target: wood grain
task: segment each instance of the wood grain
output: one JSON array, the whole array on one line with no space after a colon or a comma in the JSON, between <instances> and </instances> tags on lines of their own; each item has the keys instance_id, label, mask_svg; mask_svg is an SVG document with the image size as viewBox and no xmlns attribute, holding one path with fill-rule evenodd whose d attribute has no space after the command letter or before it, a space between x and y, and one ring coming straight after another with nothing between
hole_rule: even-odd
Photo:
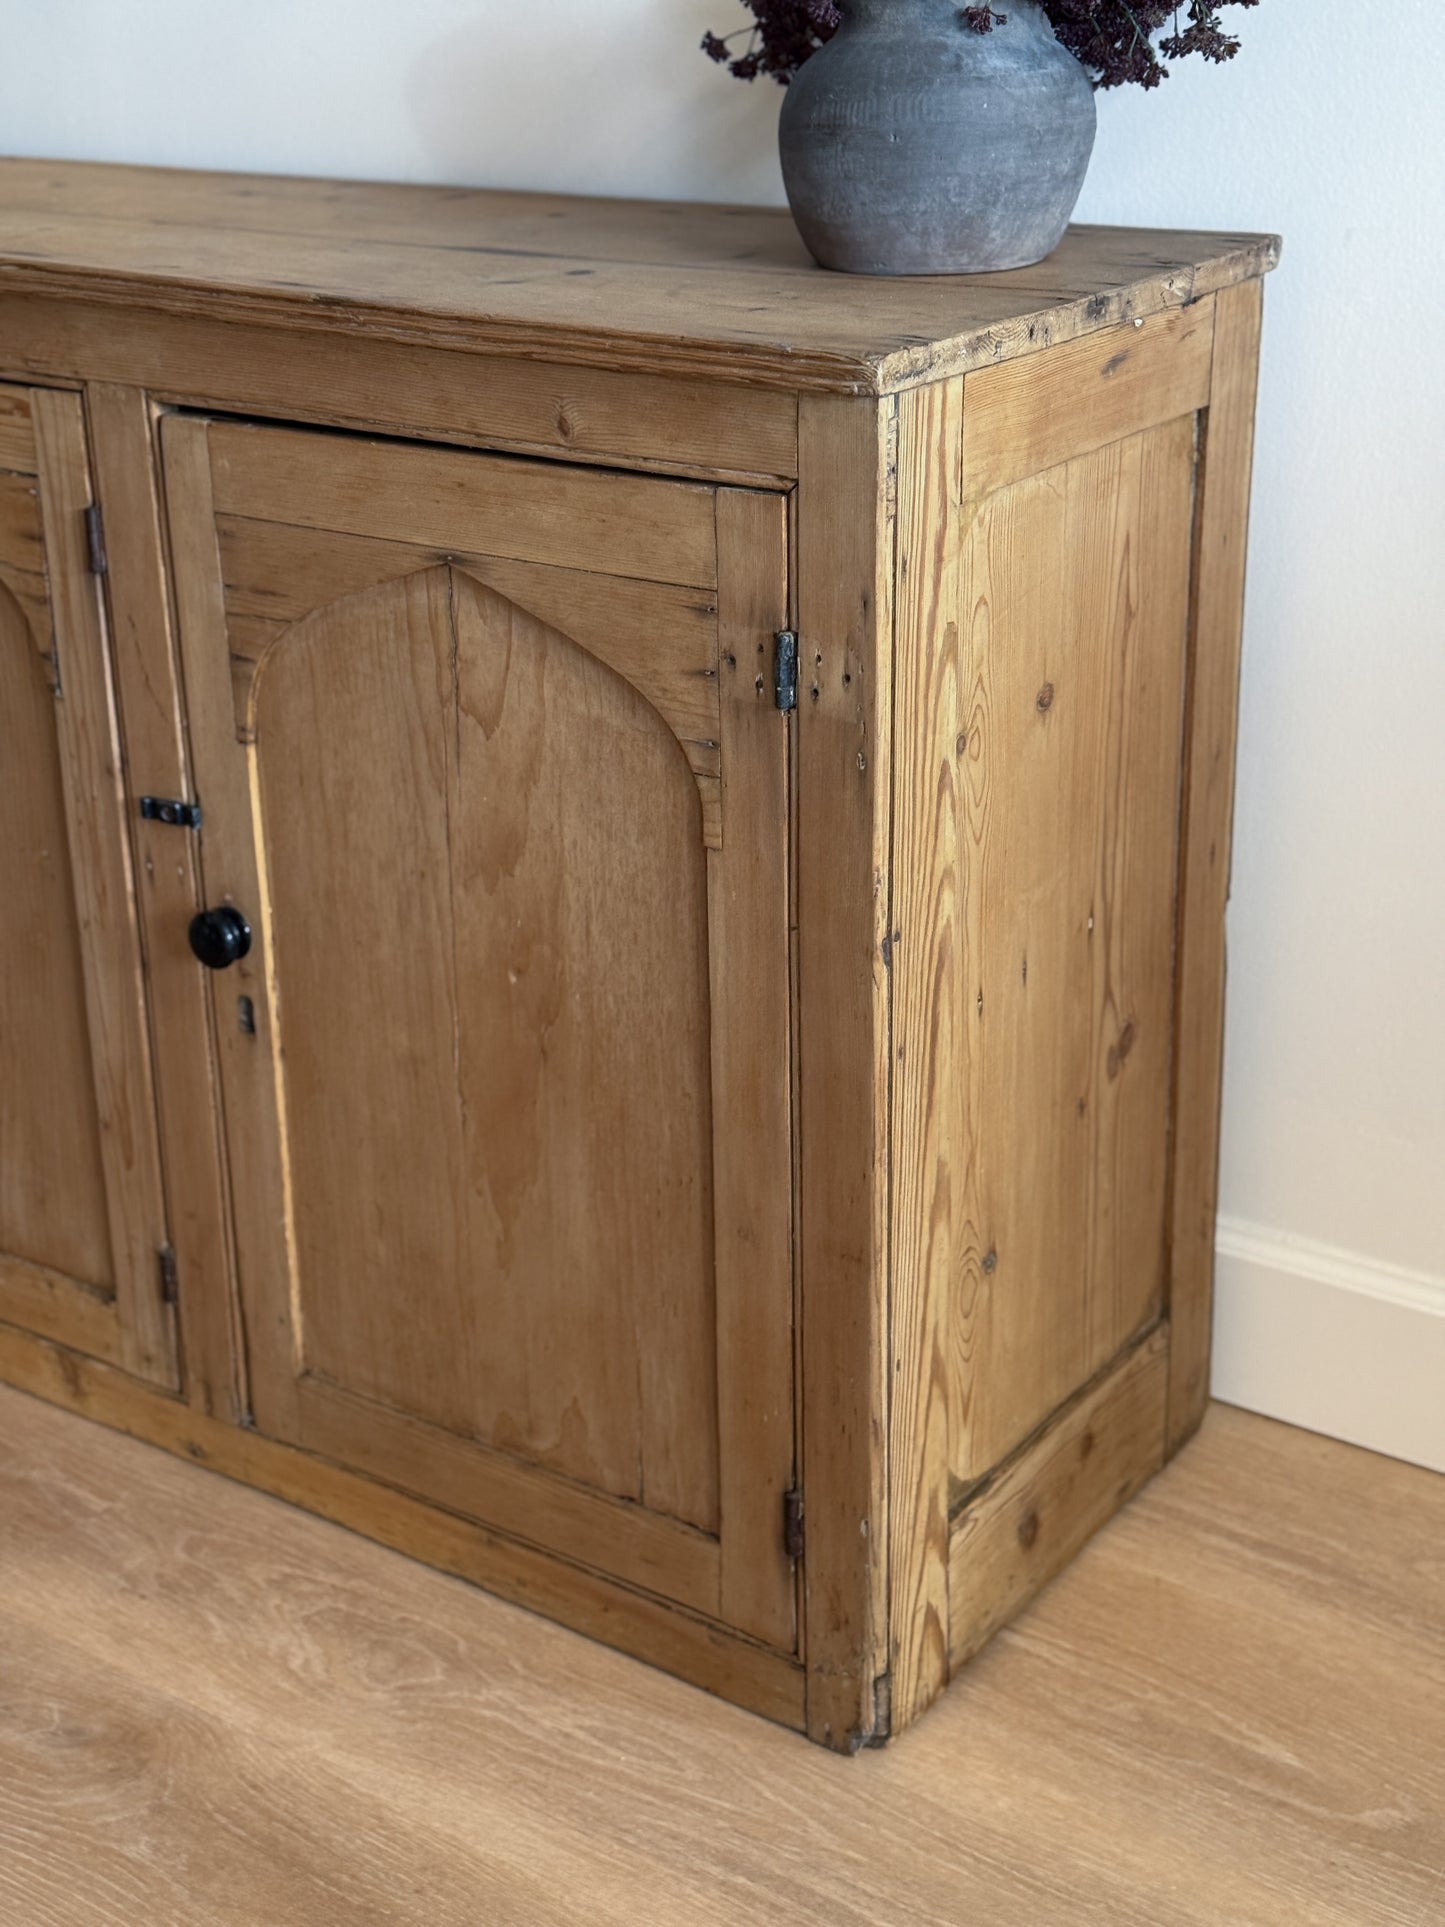
<instances>
[{"instance_id":1,"label":"wood grain","mask_svg":"<svg viewBox=\"0 0 1445 1927\"><path fill-rule=\"evenodd\" d=\"M202 905L197 844L193 833L139 816L141 795L190 800L195 794L187 747L153 452L151 411L141 391L100 383L86 389L87 421L110 566L106 583L135 857L136 895L145 951L170 1242L176 1255L179 1322L187 1396L220 1417L239 1418L245 1409L238 1381L239 1339L232 1251L206 986L185 940L190 919Z\"/></svg>"},{"instance_id":2,"label":"wood grain","mask_svg":"<svg viewBox=\"0 0 1445 1927\"><path fill-rule=\"evenodd\" d=\"M220 421L211 433L213 488L218 513L464 551L619 576L713 588L717 580L712 491L698 485L584 470L559 471L555 465L409 445L334 438Z\"/></svg>"},{"instance_id":3,"label":"wood grain","mask_svg":"<svg viewBox=\"0 0 1445 1927\"><path fill-rule=\"evenodd\" d=\"M166 402L464 445L474 445L668 474L727 478L757 486L780 487L796 475L796 398L787 391L664 376L649 378L602 369L350 338L343 355L325 334L310 334L6 292L0 281L0 364L26 372L141 387Z\"/></svg>"},{"instance_id":4,"label":"wood grain","mask_svg":"<svg viewBox=\"0 0 1445 1927\"><path fill-rule=\"evenodd\" d=\"M33 476L36 471L36 453L29 398L24 388L0 388L0 469Z\"/></svg>"},{"instance_id":5,"label":"wood grain","mask_svg":"<svg viewBox=\"0 0 1445 1927\"><path fill-rule=\"evenodd\" d=\"M114 1291L96 1288L34 1260L0 1252L0 1320L80 1353L116 1364L121 1358L123 1349Z\"/></svg>"},{"instance_id":6,"label":"wood grain","mask_svg":"<svg viewBox=\"0 0 1445 1927\"><path fill-rule=\"evenodd\" d=\"M1232 292L1217 304L1212 389L1204 431L1197 502L1186 725L1185 795L1181 853L1176 1027L1179 1039L1173 1114L1174 1173L1169 1222L1168 1291L1173 1340L1170 1370L1168 1449L1174 1451L1198 1425L1207 1401L1212 1309L1225 976L1225 910L1228 896L1245 566L1262 291L1258 282Z\"/></svg>"},{"instance_id":7,"label":"wood grain","mask_svg":"<svg viewBox=\"0 0 1445 1927\"><path fill-rule=\"evenodd\" d=\"M121 751L112 669L96 579L88 569L83 516L92 496L82 407L78 396L36 389L30 395L59 686L48 717L30 717L31 729L51 739L58 757L61 810L51 820L49 837L66 839L84 997L86 1074L65 1095L96 1124L109 1247L107 1278L77 1281L113 1284L116 1320L115 1354L136 1374L173 1386L177 1370L173 1319L162 1297L157 1255L167 1236L140 940L125 812ZM85 1126L82 1122L76 1177L84 1200ZM58 1174L58 1203L68 1179Z\"/></svg>"},{"instance_id":8,"label":"wood grain","mask_svg":"<svg viewBox=\"0 0 1445 1927\"><path fill-rule=\"evenodd\" d=\"M400 1927L561 1927L583 1917L601 1927L794 1927L798 1920L933 1927L973 1918L996 1926L1343 1927L1433 1920L1445 1861L1445 1774L1437 1733L1445 1678L1439 1635L1445 1480L1219 1407L1194 1446L1139 1496L1014 1628L1004 1630L921 1726L896 1747L842 1761L568 1633L277 1504L10 1393L0 1397L0 1675L0 1913L32 1927L312 1927L321 1918Z\"/></svg>"},{"instance_id":9,"label":"wood grain","mask_svg":"<svg viewBox=\"0 0 1445 1927\"><path fill-rule=\"evenodd\" d=\"M900 1728L924 1710L947 1681L949 1613L949 1448L953 1409L962 1392L951 1376L950 1341L958 1264L958 1209L964 1184L962 890L958 740L963 721L959 652L960 488L965 390L957 380L906 394L899 401L897 571L895 650L892 1008L889 1483L891 1711Z\"/></svg>"},{"instance_id":10,"label":"wood grain","mask_svg":"<svg viewBox=\"0 0 1445 1927\"><path fill-rule=\"evenodd\" d=\"M809 1734L826 1745L849 1748L887 1732L887 1707L877 1685L887 1672L887 1489L885 1460L890 1030L886 942L890 929L889 849L896 417L894 406L813 396L800 407L800 509L797 572L800 637L798 753L797 935L801 1136L799 1182L804 1501L807 1539L804 1592Z\"/></svg>"},{"instance_id":11,"label":"wood grain","mask_svg":"<svg viewBox=\"0 0 1445 1927\"><path fill-rule=\"evenodd\" d=\"M0 1305L27 1323L16 1294L24 1285L23 1273L38 1267L110 1295L115 1283L98 1110L93 1084L82 944L69 842L56 708L38 639L14 596L0 583L0 712L8 799L0 848L0 894L4 955L0 975L0 1028L5 1072L0 1081L0 1249L8 1258ZM47 1301L68 1295L59 1284L44 1286ZM14 547L0 536L0 561L8 561ZM39 500L30 500L38 540Z\"/></svg>"},{"instance_id":12,"label":"wood grain","mask_svg":"<svg viewBox=\"0 0 1445 1927\"><path fill-rule=\"evenodd\" d=\"M497 557L478 549L446 548L291 526L280 522L220 516L217 525L225 584L226 617L237 702L237 730L244 738L253 734L256 669L290 624L316 607L429 567L454 564L587 649L638 688L673 728L698 779L708 845L721 847L717 594L706 590ZM345 463L348 445L333 443L334 460Z\"/></svg>"},{"instance_id":13,"label":"wood grain","mask_svg":"<svg viewBox=\"0 0 1445 1927\"><path fill-rule=\"evenodd\" d=\"M42 663L47 685L53 695L57 682L57 671L48 587L43 569L37 572L12 566L4 558L4 548L0 545L0 584L23 615L29 626L32 645Z\"/></svg>"},{"instance_id":14,"label":"wood grain","mask_svg":"<svg viewBox=\"0 0 1445 1927\"><path fill-rule=\"evenodd\" d=\"M43 580L45 571L44 535L39 510L40 493L37 479L32 474L16 475L0 471L0 552L8 571L16 571Z\"/></svg>"},{"instance_id":15,"label":"wood grain","mask_svg":"<svg viewBox=\"0 0 1445 1927\"><path fill-rule=\"evenodd\" d=\"M1037 360L1011 361L970 373L963 382L967 428L963 488L968 501L1176 417L1195 414L1208 400L1213 332L1213 304L1206 299L1182 310L1133 319L1070 343Z\"/></svg>"},{"instance_id":16,"label":"wood grain","mask_svg":"<svg viewBox=\"0 0 1445 1927\"><path fill-rule=\"evenodd\" d=\"M663 1509L596 1489L596 1476L586 1482L539 1467L528 1453L493 1450L453 1427L432 1423L308 1370L295 1385L295 1420L287 1440L390 1489L413 1495L460 1518L476 1521L530 1547L562 1551L568 1559L716 1620L720 1613L721 1559L718 1537L669 1516ZM271 1409L278 1404L263 1381L256 1380L257 1423L272 1431ZM716 1424L704 1434L704 1449L715 1448ZM364 1306L366 1277L351 1298Z\"/></svg>"},{"instance_id":17,"label":"wood grain","mask_svg":"<svg viewBox=\"0 0 1445 1927\"><path fill-rule=\"evenodd\" d=\"M199 846L203 900L207 906L243 906L262 942L229 971L204 977L219 1076L229 1196L282 1196L286 1178L274 1087L255 1074L254 1055L274 1051L271 987L263 968L268 897L262 890L250 825L253 802L248 764L238 745L205 421L167 414L159 422L166 539L184 688L191 778L204 795L204 821ZM232 1214L237 1286L243 1288L247 1274L286 1278L290 1265L287 1222L283 1213ZM245 1333L245 1355L236 1362L243 1383L257 1368L267 1374L274 1389L289 1382L296 1361L288 1321L254 1319Z\"/></svg>"},{"instance_id":18,"label":"wood grain","mask_svg":"<svg viewBox=\"0 0 1445 1927\"><path fill-rule=\"evenodd\" d=\"M1161 1326L1061 1410L955 1510L950 1522L948 1655L952 1671L964 1665L1054 1577L1159 1468L1163 1459L1164 1413L1168 1368L1168 1332Z\"/></svg>"},{"instance_id":19,"label":"wood grain","mask_svg":"<svg viewBox=\"0 0 1445 1927\"><path fill-rule=\"evenodd\" d=\"M575 1562L563 1559L247 1428L228 1425L107 1366L0 1323L0 1379L235 1480L245 1482L440 1570L456 1575L631 1655L790 1727L803 1725L803 1679L797 1661L732 1634L726 1628Z\"/></svg>"},{"instance_id":20,"label":"wood grain","mask_svg":"<svg viewBox=\"0 0 1445 1927\"><path fill-rule=\"evenodd\" d=\"M770 701L756 743L719 724L718 602L631 580L376 541L342 529L313 550L307 529L214 514L205 443L228 430L174 419L165 441L199 784L207 796L207 889L254 907L261 952L218 990L256 1420L264 1430L789 1646L794 1644L791 1574L781 1548L780 1498L792 1471L791 1296L786 1005L762 1002L758 987L787 956L786 733ZM730 512L730 651L744 651L747 704L784 612L783 512L775 497L744 496ZM712 753L738 759L727 813L739 843L707 838L696 785L667 722L607 660L712 709ZM230 641L221 625L222 574L277 635L255 670L253 744L225 722ZM744 1148L724 1217L712 1196L713 1149L724 1130ZM483 579L503 580L580 629L588 650ZM253 999L253 1034L226 1020L236 994ZM337 949L336 932L350 926L390 936ZM551 484L565 490L609 479L571 471ZM330 444L315 472L345 461L353 444ZM775 1172L773 1202L753 1174ZM384 1012L369 1050L358 1038Z\"/></svg>"},{"instance_id":21,"label":"wood grain","mask_svg":"<svg viewBox=\"0 0 1445 1927\"><path fill-rule=\"evenodd\" d=\"M632 689L582 650L490 591L441 569L328 606L296 626L262 677L255 758L276 994L301 1369L383 1404L713 1531L718 1517L708 1051L706 867L695 790L669 731ZM258 1375L257 1420L269 1431L285 1421ZM390 938L337 949L336 933L350 922ZM358 1028L375 1022L380 1047L361 1049ZM635 819L632 837L598 829Z\"/></svg>"},{"instance_id":22,"label":"wood grain","mask_svg":"<svg viewBox=\"0 0 1445 1927\"><path fill-rule=\"evenodd\" d=\"M965 1170L953 1329L953 1474L965 1486L994 1466L1158 1313L1163 1286L1180 744L1194 451L1193 421L1184 417L987 496L967 525L962 568L964 863Z\"/></svg>"},{"instance_id":23,"label":"wood grain","mask_svg":"<svg viewBox=\"0 0 1445 1927\"><path fill-rule=\"evenodd\" d=\"M0 162L0 202L6 212L0 283L15 291L241 323L282 324L294 332L352 336L803 391L882 393L1045 349L1121 320L1179 307L1268 270L1279 257L1274 237L1079 227L1039 266L991 276L839 282L811 265L785 212L442 189L294 181L44 162Z\"/></svg>"},{"instance_id":24,"label":"wood grain","mask_svg":"<svg viewBox=\"0 0 1445 1927\"><path fill-rule=\"evenodd\" d=\"M793 1044L790 1004L789 727L776 707L770 673L776 635L789 621L786 504L756 493L720 489L717 498L719 579L718 682L721 689L724 845L707 856L711 1006L712 1146L717 1299L718 1461L721 1548L721 1615L726 1622L783 1651L797 1650L796 1585L782 1530L783 1496L795 1481L793 1170Z\"/></svg>"}]
</instances>

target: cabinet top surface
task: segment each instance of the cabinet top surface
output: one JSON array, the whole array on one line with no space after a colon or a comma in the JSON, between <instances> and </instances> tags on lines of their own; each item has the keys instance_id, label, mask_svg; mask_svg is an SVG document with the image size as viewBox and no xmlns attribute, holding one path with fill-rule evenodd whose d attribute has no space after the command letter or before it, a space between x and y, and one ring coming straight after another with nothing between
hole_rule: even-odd
<instances>
[{"instance_id":1,"label":"cabinet top surface","mask_svg":"<svg viewBox=\"0 0 1445 1927\"><path fill-rule=\"evenodd\" d=\"M812 265L785 210L226 174L82 163L0 159L0 290L49 294L181 313L650 372L712 377L793 389L881 393L962 372L1201 297L1268 271L1280 253L1275 236L1074 226L1051 258L1034 267L990 275L892 279L834 275Z\"/></svg>"}]
</instances>

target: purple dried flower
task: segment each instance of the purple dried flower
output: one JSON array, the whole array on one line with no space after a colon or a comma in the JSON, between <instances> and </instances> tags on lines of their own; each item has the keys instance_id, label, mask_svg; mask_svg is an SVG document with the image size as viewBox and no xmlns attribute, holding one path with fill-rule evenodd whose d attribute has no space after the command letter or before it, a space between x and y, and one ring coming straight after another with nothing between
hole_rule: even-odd
<instances>
[{"instance_id":1,"label":"purple dried flower","mask_svg":"<svg viewBox=\"0 0 1445 1927\"><path fill-rule=\"evenodd\" d=\"M1168 75L1164 62L1196 54L1215 63L1232 59L1240 44L1221 23L1222 5L1255 6L1259 0L1187 0L1181 22L1181 0L1041 0L1058 40L1083 64L1098 89L1133 83L1151 89ZM754 23L729 36L704 35L702 50L742 79L768 73L785 85L809 56L832 35L841 21L835 0L744 0ZM960 17L971 30L985 34L1008 18L989 5L959 5ZM741 39L746 44L735 53L732 43Z\"/></svg>"}]
</instances>

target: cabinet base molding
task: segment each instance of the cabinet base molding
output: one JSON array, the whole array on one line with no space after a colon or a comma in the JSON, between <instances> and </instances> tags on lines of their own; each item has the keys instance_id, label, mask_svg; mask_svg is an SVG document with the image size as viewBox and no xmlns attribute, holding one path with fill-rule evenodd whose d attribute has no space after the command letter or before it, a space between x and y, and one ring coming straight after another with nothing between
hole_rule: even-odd
<instances>
[{"instance_id":1,"label":"cabinet base molding","mask_svg":"<svg viewBox=\"0 0 1445 1927\"><path fill-rule=\"evenodd\" d=\"M1163 1464L1168 1364L1168 1325L1163 1322L1102 1373L961 1502L951 1517L949 1543L949 1664L955 1673L1028 1603L1141 1488Z\"/></svg>"},{"instance_id":2,"label":"cabinet base molding","mask_svg":"<svg viewBox=\"0 0 1445 1927\"><path fill-rule=\"evenodd\" d=\"M0 1381L304 1509L431 1566L445 1571L793 1729L805 1726L803 1666L676 1608L295 1449L203 1414L114 1368L0 1324Z\"/></svg>"}]
</instances>

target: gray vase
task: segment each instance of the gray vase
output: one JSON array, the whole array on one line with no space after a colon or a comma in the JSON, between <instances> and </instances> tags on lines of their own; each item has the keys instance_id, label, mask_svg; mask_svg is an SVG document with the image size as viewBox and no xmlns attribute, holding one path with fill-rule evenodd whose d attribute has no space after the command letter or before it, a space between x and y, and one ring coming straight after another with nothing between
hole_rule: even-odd
<instances>
[{"instance_id":1,"label":"gray vase","mask_svg":"<svg viewBox=\"0 0 1445 1927\"><path fill-rule=\"evenodd\" d=\"M1004 20L982 35L964 22L957 0L839 0L844 21L830 41L807 61L785 93L779 131L784 180L794 217L811 254L826 268L875 275L921 275L997 270L1036 263L1058 246L1079 195L1093 146L1096 120L1092 87L1082 66L1059 44L1037 0L994 0Z\"/></svg>"}]
</instances>

